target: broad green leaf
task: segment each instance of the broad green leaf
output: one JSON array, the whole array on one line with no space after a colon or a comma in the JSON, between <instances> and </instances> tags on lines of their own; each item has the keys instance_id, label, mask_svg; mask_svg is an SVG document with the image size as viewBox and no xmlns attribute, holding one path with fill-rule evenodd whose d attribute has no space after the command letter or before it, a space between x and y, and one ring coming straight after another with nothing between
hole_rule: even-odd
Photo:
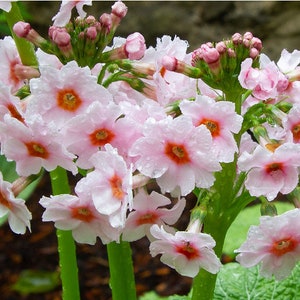
<instances>
[{"instance_id":1,"label":"broad green leaf","mask_svg":"<svg viewBox=\"0 0 300 300\"><path fill-rule=\"evenodd\" d=\"M44 293L53 290L60 285L60 277L59 272L53 272L38 270L25 270L21 272L21 273L17 282L13 285L12 289L24 295L29 294Z\"/></svg>"},{"instance_id":2,"label":"broad green leaf","mask_svg":"<svg viewBox=\"0 0 300 300\"><path fill-rule=\"evenodd\" d=\"M251 225L258 225L260 216L261 216L260 211L260 205L255 205L253 206L247 207L243 210L240 213L232 224L227 233L225 240L223 249L223 253L224 253L230 256L234 256L234 250L239 248L245 241L247 236L248 231ZM277 209L278 214L282 214L284 212L295 208L292 204L283 202L277 202L273 204L275 204Z\"/></svg>"},{"instance_id":3,"label":"broad green leaf","mask_svg":"<svg viewBox=\"0 0 300 300\"><path fill-rule=\"evenodd\" d=\"M250 268L245 268L237 263L230 263L223 266L220 271L217 278L214 300L269 300L300 300L300 294L299 286L300 280L300 264L297 265L289 277L282 281L277 281L274 279L269 279L259 276L259 267L257 266Z\"/></svg>"}]
</instances>

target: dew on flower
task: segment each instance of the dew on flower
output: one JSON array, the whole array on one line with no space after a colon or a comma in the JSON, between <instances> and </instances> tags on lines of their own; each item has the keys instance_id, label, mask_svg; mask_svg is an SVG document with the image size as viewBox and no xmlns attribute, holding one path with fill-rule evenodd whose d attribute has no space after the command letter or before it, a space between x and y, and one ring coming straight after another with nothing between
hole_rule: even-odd
<instances>
[{"instance_id":1,"label":"dew on flower","mask_svg":"<svg viewBox=\"0 0 300 300\"><path fill-rule=\"evenodd\" d=\"M47 150L42 144L35 142L29 142L25 144L28 150L29 155L37 157L40 157L46 159L49 157L49 154Z\"/></svg>"},{"instance_id":2,"label":"dew on flower","mask_svg":"<svg viewBox=\"0 0 300 300\"><path fill-rule=\"evenodd\" d=\"M77 110L81 105L82 101L78 94L72 89L61 89L63 90L59 90L57 94L57 102L58 106L64 110L72 112Z\"/></svg>"},{"instance_id":3,"label":"dew on flower","mask_svg":"<svg viewBox=\"0 0 300 300\"><path fill-rule=\"evenodd\" d=\"M94 145L99 146L103 146L108 143L112 143L110 142L114 139L115 135L111 130L104 128L100 128L102 129L97 129L89 135L91 143Z\"/></svg>"}]
</instances>

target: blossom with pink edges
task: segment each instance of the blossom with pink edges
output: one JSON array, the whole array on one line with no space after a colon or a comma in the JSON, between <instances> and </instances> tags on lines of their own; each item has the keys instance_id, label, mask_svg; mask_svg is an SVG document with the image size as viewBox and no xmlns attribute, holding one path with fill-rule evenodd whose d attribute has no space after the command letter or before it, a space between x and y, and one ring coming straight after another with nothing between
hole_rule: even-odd
<instances>
[{"instance_id":1,"label":"blossom with pink edges","mask_svg":"<svg viewBox=\"0 0 300 300\"><path fill-rule=\"evenodd\" d=\"M150 233L150 228L154 223L160 226L165 224L172 225L178 220L184 209L186 203L185 199L178 199L178 201L173 207L169 209L163 206L171 205L171 200L165 196L154 191L153 190L149 196L143 189L140 189L137 195L134 196L132 210L129 214L126 221L125 227L123 231L122 239L128 241L135 241L145 236L146 235L150 240L153 239L152 235Z\"/></svg>"},{"instance_id":2,"label":"blossom with pink edges","mask_svg":"<svg viewBox=\"0 0 300 300\"><path fill-rule=\"evenodd\" d=\"M87 174L87 176L81 179L77 184L75 190L79 194L88 193L91 197L96 209L102 214L109 216L109 221L113 227L124 227L127 210L132 208L132 173L130 168L128 168L122 156L119 155L116 149L109 144L107 144L102 152L100 151L93 155L90 159L95 169Z\"/></svg>"},{"instance_id":3,"label":"blossom with pink edges","mask_svg":"<svg viewBox=\"0 0 300 300\"><path fill-rule=\"evenodd\" d=\"M150 229L151 233L156 240L152 241L150 245L150 255L155 256L162 253L160 260L165 264L173 268L179 273L184 276L195 277L201 268L202 268L211 273L215 274L219 271L221 264L213 249L216 243L210 235L203 233L201 233L178 231L174 234L166 232L162 226L154 225Z\"/></svg>"},{"instance_id":4,"label":"blossom with pink edges","mask_svg":"<svg viewBox=\"0 0 300 300\"><path fill-rule=\"evenodd\" d=\"M183 100L180 104L180 109L183 114L191 117L195 126L204 125L208 128L212 136L213 142L213 146L212 150L216 155L220 162L230 162L234 160L234 155L238 150L233 134L238 132L241 128L243 118L235 112L235 104L228 101L217 101L207 96L198 95L194 101Z\"/></svg>"},{"instance_id":5,"label":"blossom with pink edges","mask_svg":"<svg viewBox=\"0 0 300 300\"><path fill-rule=\"evenodd\" d=\"M261 100L266 100L270 98L275 98L288 87L288 81L284 74L280 72L280 71L274 62L269 62L265 64L263 68L260 69L251 67L253 61L251 58L247 58L242 62L241 67L241 71L238 77L240 83L242 87L247 89L252 90L252 95ZM262 61L267 57L262 55Z\"/></svg>"},{"instance_id":6,"label":"blossom with pink edges","mask_svg":"<svg viewBox=\"0 0 300 300\"><path fill-rule=\"evenodd\" d=\"M4 117L4 121L1 125L1 152L5 155L8 160L12 160L16 162L16 171L21 176L27 176L39 173L42 167L49 171L53 171L58 165L70 171L75 175L77 172L77 168L74 162L75 156L66 150L62 145L60 136L58 135L55 123L44 123L38 116L32 120L28 126L7 114Z\"/></svg>"},{"instance_id":7,"label":"blossom with pink edges","mask_svg":"<svg viewBox=\"0 0 300 300\"><path fill-rule=\"evenodd\" d=\"M265 196L269 201L274 200L278 193L287 194L294 190L298 183L298 176L299 174L298 169L300 165L300 144L296 144L287 142L279 146L273 152L259 145L255 149L253 153L243 152L238 160L238 168L242 171L248 172L245 184L246 187L252 196Z\"/></svg>"},{"instance_id":8,"label":"blossom with pink edges","mask_svg":"<svg viewBox=\"0 0 300 300\"><path fill-rule=\"evenodd\" d=\"M0 171L0 218L7 215L8 219L8 223L12 231L17 234L23 234L26 232L26 228L31 229L30 222L32 218L31 214L27 207L26 208L25 202L23 199L15 197L12 191L12 184L9 182L3 180L2 174Z\"/></svg>"},{"instance_id":9,"label":"blossom with pink edges","mask_svg":"<svg viewBox=\"0 0 300 300\"><path fill-rule=\"evenodd\" d=\"M12 92L15 92L24 85L24 81L18 77L15 70L16 66L22 64L14 40L9 36L1 40L0 41L0 57L1 55L0 66L1 71L0 74L0 81L10 87Z\"/></svg>"},{"instance_id":10,"label":"blossom with pink edges","mask_svg":"<svg viewBox=\"0 0 300 300\"><path fill-rule=\"evenodd\" d=\"M260 274L265 277L270 277L274 276L277 280L281 280L285 278L289 275L296 264L300 259L300 234L299 230L300 224L300 209L296 208L274 217L268 216L262 216L260 219L260 224L257 226L251 226L248 233L247 240L243 243L239 249L235 250L237 254L236 260L243 266L248 268L260 264Z\"/></svg>"},{"instance_id":11,"label":"blossom with pink edges","mask_svg":"<svg viewBox=\"0 0 300 300\"><path fill-rule=\"evenodd\" d=\"M213 172L220 170L220 166L216 158L211 151L212 147L212 138L209 130L204 125L196 127L192 124L191 118L184 116L180 116L174 119L169 117L159 121L150 118L145 122L143 136L135 142L129 152L129 154L138 158L134 166L143 174L150 177L155 178L163 193L167 192L171 192L185 196L193 190L195 186L206 188L210 187L214 181L214 177Z\"/></svg>"},{"instance_id":12,"label":"blossom with pink edges","mask_svg":"<svg viewBox=\"0 0 300 300\"><path fill-rule=\"evenodd\" d=\"M98 84L96 77L91 75L91 70L87 67L82 68L74 61L72 61L63 66L62 68L58 69L49 65L44 65L40 67L41 77L30 80L31 97L27 109L27 114L32 115L37 114L42 115L44 121L49 122L55 120L58 129L65 125L65 122L86 110L90 104L97 101L106 104L112 101L112 96L104 87Z\"/></svg>"},{"instance_id":13,"label":"blossom with pink edges","mask_svg":"<svg viewBox=\"0 0 300 300\"><path fill-rule=\"evenodd\" d=\"M92 4L92 0L77 0L73 1L67 0L62 0L62 2L59 11L52 19L52 21L54 21L53 25L55 26L62 27L64 26L70 21L72 9L76 7L78 13L81 18L83 18L86 16L86 12L83 10L83 6L86 5L91 6Z\"/></svg>"},{"instance_id":14,"label":"blossom with pink edges","mask_svg":"<svg viewBox=\"0 0 300 300\"><path fill-rule=\"evenodd\" d=\"M120 232L120 228L115 228L111 226L106 215L100 214L95 207L91 198L89 198L87 194L77 196L68 194L64 194L48 197L43 196L39 202L46 210L44 212L41 219L46 222L51 221L55 222L55 227L62 230L71 230L74 240L80 243L85 243L95 245L97 237L99 237L104 244L114 241L119 241Z\"/></svg>"}]
</instances>

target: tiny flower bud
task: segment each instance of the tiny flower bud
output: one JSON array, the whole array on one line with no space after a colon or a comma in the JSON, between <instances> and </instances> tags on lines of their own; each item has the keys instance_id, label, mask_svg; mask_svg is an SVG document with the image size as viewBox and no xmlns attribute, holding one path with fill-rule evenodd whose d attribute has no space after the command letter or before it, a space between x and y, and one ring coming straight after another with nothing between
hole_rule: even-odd
<instances>
[{"instance_id":1,"label":"tiny flower bud","mask_svg":"<svg viewBox=\"0 0 300 300\"><path fill-rule=\"evenodd\" d=\"M115 2L113 6L112 4L112 14L113 14L120 18L121 19L125 17L127 13L128 9L126 5L123 2L119 1L117 2Z\"/></svg>"},{"instance_id":2,"label":"tiny flower bud","mask_svg":"<svg viewBox=\"0 0 300 300\"><path fill-rule=\"evenodd\" d=\"M22 21L18 21L20 22L15 23L13 27L13 30L18 37L26 38L28 36L29 32L32 28L30 24Z\"/></svg>"},{"instance_id":3,"label":"tiny flower bud","mask_svg":"<svg viewBox=\"0 0 300 300\"><path fill-rule=\"evenodd\" d=\"M86 31L86 37L91 40L95 40L97 36L98 33L96 27L92 26L90 27L88 27Z\"/></svg>"},{"instance_id":4,"label":"tiny flower bud","mask_svg":"<svg viewBox=\"0 0 300 300\"><path fill-rule=\"evenodd\" d=\"M137 60L141 59L144 55L146 49L145 40L143 36L140 33L136 32L127 37L126 42L124 48L126 54L128 58L133 60Z\"/></svg>"}]
</instances>

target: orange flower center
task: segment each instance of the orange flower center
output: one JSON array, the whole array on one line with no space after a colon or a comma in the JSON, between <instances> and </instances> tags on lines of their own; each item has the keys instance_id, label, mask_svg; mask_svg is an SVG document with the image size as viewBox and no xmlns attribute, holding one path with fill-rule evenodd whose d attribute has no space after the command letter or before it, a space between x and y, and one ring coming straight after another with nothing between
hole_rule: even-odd
<instances>
[{"instance_id":1,"label":"orange flower center","mask_svg":"<svg viewBox=\"0 0 300 300\"><path fill-rule=\"evenodd\" d=\"M190 162L189 154L188 153L184 145L180 144L177 144L169 142L166 145L165 150L165 154L172 160L176 163L179 164L185 164L189 162Z\"/></svg>"},{"instance_id":2,"label":"orange flower center","mask_svg":"<svg viewBox=\"0 0 300 300\"><path fill-rule=\"evenodd\" d=\"M87 223L91 222L94 218L93 212L87 207L83 206L79 207L76 207L72 208L71 215L74 219L77 219Z\"/></svg>"},{"instance_id":3,"label":"orange flower center","mask_svg":"<svg viewBox=\"0 0 300 300\"><path fill-rule=\"evenodd\" d=\"M57 102L58 106L64 110L66 110L72 112L76 111L80 106L82 104L82 100L81 99L76 92L72 89L61 89L63 90L59 90L57 94Z\"/></svg>"},{"instance_id":4,"label":"orange flower center","mask_svg":"<svg viewBox=\"0 0 300 300\"><path fill-rule=\"evenodd\" d=\"M294 141L296 142L300 142L300 122L299 124L295 124L292 128L291 130L293 135Z\"/></svg>"},{"instance_id":5,"label":"orange flower center","mask_svg":"<svg viewBox=\"0 0 300 300\"><path fill-rule=\"evenodd\" d=\"M0 204L8 208L9 209L13 208L12 207L12 204L7 200L7 196L6 198L5 196L2 192L1 190L0 193Z\"/></svg>"},{"instance_id":6,"label":"orange flower center","mask_svg":"<svg viewBox=\"0 0 300 300\"><path fill-rule=\"evenodd\" d=\"M217 122L213 120L208 119L204 119L199 122L198 126L202 124L206 126L207 128L211 133L212 137L216 137L220 135L220 128L218 122Z\"/></svg>"},{"instance_id":7,"label":"orange flower center","mask_svg":"<svg viewBox=\"0 0 300 300\"><path fill-rule=\"evenodd\" d=\"M196 250L190 243L191 242L184 242L180 245L177 245L176 248L176 252L181 254L185 256L188 260L192 260L200 257L200 254L197 248Z\"/></svg>"},{"instance_id":8,"label":"orange flower center","mask_svg":"<svg viewBox=\"0 0 300 300\"><path fill-rule=\"evenodd\" d=\"M27 148L28 152L30 156L41 157L39 158L47 159L49 156L49 154L47 150L44 146L39 143L34 142L30 142L25 144Z\"/></svg>"},{"instance_id":9,"label":"orange flower center","mask_svg":"<svg viewBox=\"0 0 300 300\"><path fill-rule=\"evenodd\" d=\"M292 238L285 238L287 239L283 239L273 242L273 243L271 251L274 255L279 256L281 256L289 252L291 252L295 249L297 245L297 241Z\"/></svg>"},{"instance_id":10,"label":"orange flower center","mask_svg":"<svg viewBox=\"0 0 300 300\"><path fill-rule=\"evenodd\" d=\"M158 215L154 213L150 212L148 213L147 213L141 216L137 221L137 225L150 224L154 224L158 218Z\"/></svg>"},{"instance_id":11,"label":"orange flower center","mask_svg":"<svg viewBox=\"0 0 300 300\"><path fill-rule=\"evenodd\" d=\"M115 136L115 134L111 131L105 128L101 128L103 129L98 129L93 132L89 135L91 143L96 146L103 146L106 144L111 142Z\"/></svg>"},{"instance_id":12,"label":"orange flower center","mask_svg":"<svg viewBox=\"0 0 300 300\"><path fill-rule=\"evenodd\" d=\"M276 162L272 163L271 163L266 166L265 167L266 172L269 174L273 172L275 172L279 170L283 170L283 164L279 162L278 163Z\"/></svg>"},{"instance_id":13,"label":"orange flower center","mask_svg":"<svg viewBox=\"0 0 300 300\"><path fill-rule=\"evenodd\" d=\"M23 123L24 123L24 119L17 110L15 106L11 104L8 104L7 109L9 110L10 114L13 118L15 118Z\"/></svg>"},{"instance_id":14,"label":"orange flower center","mask_svg":"<svg viewBox=\"0 0 300 300\"><path fill-rule=\"evenodd\" d=\"M119 176L115 174L114 176L109 179L111 180L109 180L112 191L113 196L119 200L121 200L123 199L125 194L122 188L122 180Z\"/></svg>"}]
</instances>

